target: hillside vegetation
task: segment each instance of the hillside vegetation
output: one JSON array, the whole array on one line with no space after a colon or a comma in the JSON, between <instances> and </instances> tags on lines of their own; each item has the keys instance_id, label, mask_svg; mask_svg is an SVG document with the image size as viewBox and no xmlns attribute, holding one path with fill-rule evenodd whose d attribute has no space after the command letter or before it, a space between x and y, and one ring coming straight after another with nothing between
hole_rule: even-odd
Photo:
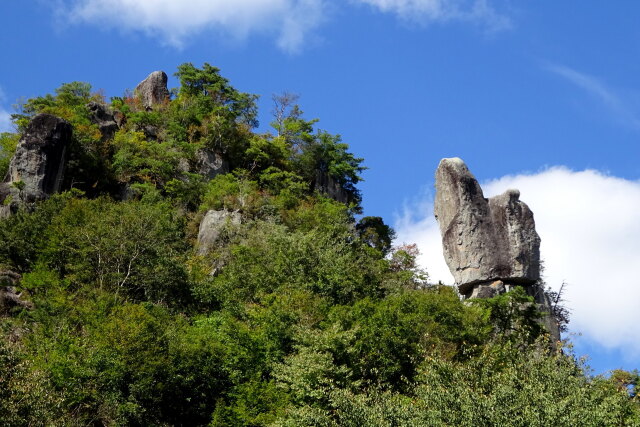
<instances>
[{"instance_id":1,"label":"hillside vegetation","mask_svg":"<svg viewBox=\"0 0 640 427\"><path fill-rule=\"evenodd\" d=\"M106 102L88 83L64 83L54 94L28 100L14 119L20 133L35 114L47 113L66 119L73 127L73 140L62 192L0 220L0 271L21 275L16 287L27 304L7 308L0 319L0 425L45 425L378 426L576 426L640 425L640 406L635 391L638 374L619 371L607 378L589 375L567 347L563 351L548 342L531 299L519 289L489 300L462 302L452 287L429 284L426 272L417 267L415 245L392 246L394 232L377 216L363 216L358 185L364 165L336 135L317 128L318 121L306 119L292 95L277 96L271 133L257 133L256 96L238 91L213 67L182 64L176 74L181 84L163 104L146 109L132 93ZM226 222L212 248L201 251L197 240L199 224L209 210L240 213L241 223ZM89 102L105 103L121 120L118 130L106 137L91 119ZM220 155L229 167L212 178L198 169L203 151ZM0 135L0 177L5 175L20 135Z\"/></svg>"}]
</instances>

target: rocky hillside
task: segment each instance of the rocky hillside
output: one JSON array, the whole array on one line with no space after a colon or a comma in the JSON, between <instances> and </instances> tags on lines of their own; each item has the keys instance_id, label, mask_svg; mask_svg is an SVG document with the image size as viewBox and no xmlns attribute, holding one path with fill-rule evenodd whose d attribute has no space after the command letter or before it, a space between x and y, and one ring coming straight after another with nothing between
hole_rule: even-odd
<instances>
[{"instance_id":1,"label":"rocky hillside","mask_svg":"<svg viewBox=\"0 0 640 427\"><path fill-rule=\"evenodd\" d=\"M447 261L459 285L455 288L429 283L427 272L416 265L417 248L411 244L394 245L394 232L380 217L363 215L358 184L364 164L338 136L317 128L318 121L306 119L292 94L278 95L270 132L258 133L256 96L236 90L214 66L183 64L175 72L181 87L169 90L165 72L154 71L132 91L108 101L85 82L64 83L55 93L28 100L13 118L19 132L0 134L0 332L0 425L39 425L386 426L459 425L640 425L640 406L636 392L638 373L618 371L607 377L593 377L557 338L567 314L547 297L540 282L539 241L532 215L515 190L487 201L474 177L459 159L444 159L436 172L438 217Z\"/></svg>"}]
</instances>

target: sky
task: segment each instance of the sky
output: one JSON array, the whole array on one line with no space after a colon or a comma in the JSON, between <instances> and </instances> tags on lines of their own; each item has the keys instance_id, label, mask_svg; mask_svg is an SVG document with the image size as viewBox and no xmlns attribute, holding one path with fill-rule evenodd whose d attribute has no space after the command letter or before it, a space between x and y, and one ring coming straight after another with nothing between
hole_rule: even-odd
<instances>
[{"instance_id":1,"label":"sky","mask_svg":"<svg viewBox=\"0 0 640 427\"><path fill-rule=\"evenodd\" d=\"M514 186L533 211L541 239L546 283L556 290L565 282L565 297L572 314L569 336L578 355L588 354L595 373L617 368L640 369L640 328L635 327L640 297L640 189L640 7L639 1L587 2L576 0L256 0L7 0L0 2L0 43L4 66L0 67L0 130L12 130L9 116L19 101L52 92L64 82L86 81L109 96L119 96L157 69L170 75L169 86L178 86L173 72L183 62L215 64L237 89L260 95L260 131L268 130L273 95L286 91L298 94L307 118L319 118L318 127L340 135L367 167L361 187L365 214L381 216L398 230L398 242L417 242L422 252L420 260L433 279L453 283L445 264L432 210L435 168L442 157L462 157L490 197Z\"/></svg>"}]
</instances>

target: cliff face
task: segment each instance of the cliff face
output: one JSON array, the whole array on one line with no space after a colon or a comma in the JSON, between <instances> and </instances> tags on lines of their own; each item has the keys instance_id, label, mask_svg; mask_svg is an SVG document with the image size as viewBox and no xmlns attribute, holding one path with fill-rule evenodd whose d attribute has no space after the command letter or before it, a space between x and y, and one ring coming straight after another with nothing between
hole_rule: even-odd
<instances>
[{"instance_id":1,"label":"cliff face","mask_svg":"<svg viewBox=\"0 0 640 427\"><path fill-rule=\"evenodd\" d=\"M63 179L68 151L72 136L72 126L63 119L47 114L39 114L32 119L19 142L15 153L11 160L8 173L0 187L0 202L3 206L0 210L0 215L7 215L15 206L20 201L31 203L44 199L48 195L59 191Z\"/></svg>"},{"instance_id":2,"label":"cliff face","mask_svg":"<svg viewBox=\"0 0 640 427\"><path fill-rule=\"evenodd\" d=\"M466 298L489 298L511 290L515 286L523 286L539 305L542 311L549 313L551 309L550 301L539 284L540 276L540 239L536 231L533 213L526 204L519 200L520 192L512 189L489 199L484 197L481 187L464 162L458 158L446 158L441 161L436 172L436 194L434 212L439 223L443 244L445 259L461 294ZM542 320L554 338L559 339L558 326L549 315Z\"/></svg>"}]
</instances>

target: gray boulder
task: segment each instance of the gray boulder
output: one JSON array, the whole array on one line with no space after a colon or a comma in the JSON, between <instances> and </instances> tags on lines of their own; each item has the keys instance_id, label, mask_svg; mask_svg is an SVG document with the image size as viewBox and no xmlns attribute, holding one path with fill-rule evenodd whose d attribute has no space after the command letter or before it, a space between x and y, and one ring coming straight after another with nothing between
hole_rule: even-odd
<instances>
[{"instance_id":1,"label":"gray boulder","mask_svg":"<svg viewBox=\"0 0 640 427\"><path fill-rule=\"evenodd\" d=\"M202 149L196 152L196 173L204 176L212 180L215 176L229 172L229 164L220 154L208 149Z\"/></svg>"},{"instance_id":2,"label":"gray boulder","mask_svg":"<svg viewBox=\"0 0 640 427\"><path fill-rule=\"evenodd\" d=\"M499 280L511 283L534 284L540 277L540 255L539 251L540 239L535 229L533 214L526 204L519 200L519 191L509 190L503 194L489 199L484 198L482 189L463 161L459 157L441 160L436 173L436 194L434 210L439 224L442 237L445 259L455 279L461 293L467 294L476 283Z\"/></svg>"},{"instance_id":3,"label":"gray boulder","mask_svg":"<svg viewBox=\"0 0 640 427\"><path fill-rule=\"evenodd\" d=\"M135 96L139 98L146 109L150 109L155 105L162 104L169 98L170 94L167 88L168 77L164 71L154 71L145 78L142 82L137 85L134 92Z\"/></svg>"},{"instance_id":4,"label":"gray boulder","mask_svg":"<svg viewBox=\"0 0 640 427\"><path fill-rule=\"evenodd\" d=\"M239 212L231 212L223 210L218 211L214 210L210 210L205 215L200 225L197 241L198 253L200 255L204 255L212 249L219 241L226 227L240 225L241 221L241 216Z\"/></svg>"},{"instance_id":5,"label":"gray boulder","mask_svg":"<svg viewBox=\"0 0 640 427\"><path fill-rule=\"evenodd\" d=\"M72 136L72 127L67 121L49 114L39 114L31 120L19 142L15 153L10 162L8 172L3 183L0 183L0 205L4 205L4 214L7 213L7 198L11 197L12 205L20 202L33 203L61 190L68 153L68 149Z\"/></svg>"},{"instance_id":6,"label":"gray boulder","mask_svg":"<svg viewBox=\"0 0 640 427\"><path fill-rule=\"evenodd\" d=\"M491 298L507 292L511 290L511 286L507 285L500 280L495 280L495 281L480 283L474 286L469 298Z\"/></svg>"}]
</instances>

